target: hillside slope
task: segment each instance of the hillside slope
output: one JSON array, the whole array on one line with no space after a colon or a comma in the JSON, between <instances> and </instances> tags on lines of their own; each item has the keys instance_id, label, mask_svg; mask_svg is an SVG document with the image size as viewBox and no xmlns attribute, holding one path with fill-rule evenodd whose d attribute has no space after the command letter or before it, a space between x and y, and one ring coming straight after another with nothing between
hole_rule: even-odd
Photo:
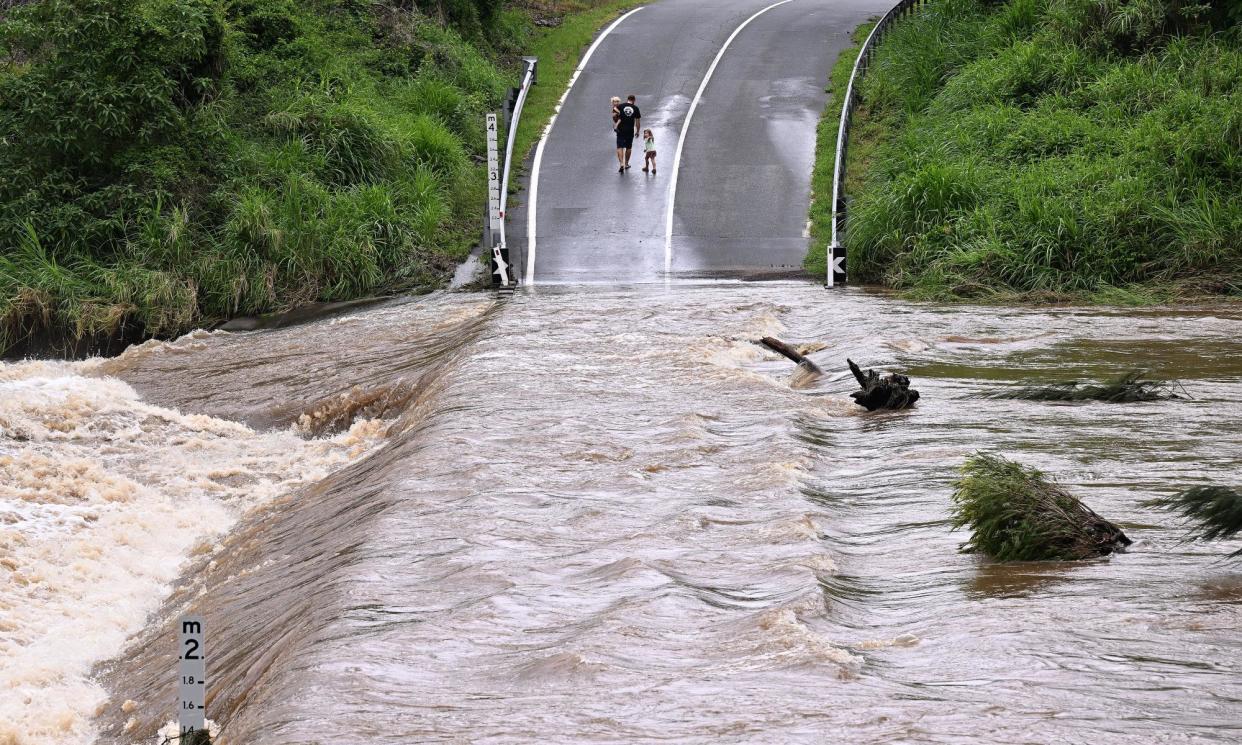
<instances>
[{"instance_id":1,"label":"hillside slope","mask_svg":"<svg viewBox=\"0 0 1242 745\"><path fill-rule=\"evenodd\" d=\"M1172 0L935 0L893 27L861 88L864 106L854 128L864 141L850 165L854 183L847 236L852 279L885 284L916 296L1131 301L1242 293L1242 2L1189 3Z\"/></svg>"},{"instance_id":2,"label":"hillside slope","mask_svg":"<svg viewBox=\"0 0 1242 745\"><path fill-rule=\"evenodd\" d=\"M436 284L474 241L486 184L481 169L483 112L498 109L512 76L507 62L530 21L495 0L421 0L416 4L382 0L43 0L0 12L0 262L0 349L41 333L70 338L127 331L133 336L173 334L214 319Z\"/></svg>"}]
</instances>

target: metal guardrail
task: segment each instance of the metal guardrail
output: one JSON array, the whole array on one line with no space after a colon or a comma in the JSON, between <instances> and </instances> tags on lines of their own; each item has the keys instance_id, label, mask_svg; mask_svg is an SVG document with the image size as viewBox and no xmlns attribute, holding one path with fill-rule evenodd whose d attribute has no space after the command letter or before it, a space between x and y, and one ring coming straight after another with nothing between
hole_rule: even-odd
<instances>
[{"instance_id":1,"label":"metal guardrail","mask_svg":"<svg viewBox=\"0 0 1242 745\"><path fill-rule=\"evenodd\" d=\"M501 194L501 209L502 213L501 230L502 245L508 246L505 241L504 222L507 206L508 189L515 141L519 122L523 107L531 86L536 82L537 58L527 56L524 60L526 67L509 122L509 127L507 135L503 171Z\"/></svg>"},{"instance_id":2,"label":"metal guardrail","mask_svg":"<svg viewBox=\"0 0 1242 745\"><path fill-rule=\"evenodd\" d=\"M833 182L833 207L831 241L827 256L826 287L846 282L846 247L839 241L844 230L847 213L844 189L845 168L848 149L848 129L853 113L859 102L856 85L869 67L874 56L875 45L880 41L893 21L909 14L928 0L901 0L880 19L863 44L853 67L844 98L838 131Z\"/></svg>"},{"instance_id":3,"label":"metal guardrail","mask_svg":"<svg viewBox=\"0 0 1242 745\"><path fill-rule=\"evenodd\" d=\"M508 191L516 136L522 110L531 86L536 83L537 58L527 57L523 58L526 68L520 85L513 99L512 110L509 115L504 158L501 170L498 211L489 210L488 231L490 235L491 266L494 283L503 288L509 288L516 284L516 276L511 272L505 225L506 221Z\"/></svg>"}]
</instances>

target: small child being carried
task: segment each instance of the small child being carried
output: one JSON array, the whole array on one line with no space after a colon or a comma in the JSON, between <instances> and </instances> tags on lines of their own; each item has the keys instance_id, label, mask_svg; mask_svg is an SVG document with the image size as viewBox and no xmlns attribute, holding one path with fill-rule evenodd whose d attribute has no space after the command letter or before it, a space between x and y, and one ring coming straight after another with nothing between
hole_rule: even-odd
<instances>
[{"instance_id":1,"label":"small child being carried","mask_svg":"<svg viewBox=\"0 0 1242 745\"><path fill-rule=\"evenodd\" d=\"M648 166L653 176L656 172L656 147L653 133L651 129L645 129L643 132L644 146L644 168L642 169L644 173L648 172Z\"/></svg>"}]
</instances>

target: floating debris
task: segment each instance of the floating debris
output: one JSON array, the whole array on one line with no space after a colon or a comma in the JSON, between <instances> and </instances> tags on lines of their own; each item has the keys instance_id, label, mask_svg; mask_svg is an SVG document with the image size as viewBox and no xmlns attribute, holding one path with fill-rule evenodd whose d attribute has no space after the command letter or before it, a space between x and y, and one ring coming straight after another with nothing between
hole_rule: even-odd
<instances>
[{"instance_id":1,"label":"floating debris","mask_svg":"<svg viewBox=\"0 0 1242 745\"><path fill-rule=\"evenodd\" d=\"M1168 381L1144 378L1146 371L1134 370L1100 383L1083 383L1076 381L1047 384L1028 384L1021 387L983 393L981 398L998 399L1013 399L1043 401L1100 401L1114 403L1123 403L1181 398L1175 392L1178 384Z\"/></svg>"},{"instance_id":2,"label":"floating debris","mask_svg":"<svg viewBox=\"0 0 1242 745\"><path fill-rule=\"evenodd\" d=\"M918 391L910 388L909 377L895 373L882 377L873 370L868 370L864 373L852 360L847 359L848 365L858 382L862 390L850 394L857 404L864 407L869 411L880 409L890 409L897 410L911 407L921 397Z\"/></svg>"},{"instance_id":3,"label":"floating debris","mask_svg":"<svg viewBox=\"0 0 1242 745\"><path fill-rule=\"evenodd\" d=\"M807 372L818 376L823 374L822 370L812 361L799 351L790 345L773 337L764 337L759 341L762 345L779 353L798 364L798 366Z\"/></svg>"},{"instance_id":4,"label":"floating debris","mask_svg":"<svg viewBox=\"0 0 1242 745\"><path fill-rule=\"evenodd\" d=\"M1143 505L1177 512L1188 521L1197 524L1191 527L1188 539L1193 540L1207 540L1230 539L1242 531L1242 490L1216 485L1189 488L1172 496L1145 501ZM1230 559L1242 556L1242 549L1229 554Z\"/></svg>"},{"instance_id":5,"label":"floating debris","mask_svg":"<svg viewBox=\"0 0 1242 745\"><path fill-rule=\"evenodd\" d=\"M1117 526L1101 517L1062 487L1051 481L1042 472L995 455L977 453L966 460L961 469L962 476L955 483L952 514L953 529L969 527L973 535L960 549L967 553L978 552L1001 561L1076 560L1106 556L1131 544L1131 540Z\"/></svg>"}]
</instances>

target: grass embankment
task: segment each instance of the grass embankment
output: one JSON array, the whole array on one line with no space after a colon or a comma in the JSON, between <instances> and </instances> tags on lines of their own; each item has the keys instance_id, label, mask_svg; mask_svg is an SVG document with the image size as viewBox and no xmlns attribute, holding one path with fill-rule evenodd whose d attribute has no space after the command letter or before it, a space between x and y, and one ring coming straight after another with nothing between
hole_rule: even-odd
<instances>
[{"instance_id":1,"label":"grass embankment","mask_svg":"<svg viewBox=\"0 0 1242 745\"><path fill-rule=\"evenodd\" d=\"M924 298L1090 299L1107 302L1140 302L1200 295L1242 296L1242 6L1226 3L1194 4L1163 0L935 0L893 27L860 89L864 102L851 133L848 245L851 279L888 285ZM830 110L833 134L822 132L817 195L829 194L836 116ZM808 266L822 271L826 198L820 198L814 215L819 256L808 259ZM843 87L848 71L842 59L833 83Z\"/></svg>"},{"instance_id":2,"label":"grass embankment","mask_svg":"<svg viewBox=\"0 0 1242 745\"><path fill-rule=\"evenodd\" d=\"M437 284L473 243L485 190L482 115L499 108L516 66L510 65L531 25L526 13L504 9L500 0L379 0L42 0L10 10L0 21L0 293L0 352L35 334L71 339L137 328L139 335L169 335L218 319Z\"/></svg>"}]
</instances>

